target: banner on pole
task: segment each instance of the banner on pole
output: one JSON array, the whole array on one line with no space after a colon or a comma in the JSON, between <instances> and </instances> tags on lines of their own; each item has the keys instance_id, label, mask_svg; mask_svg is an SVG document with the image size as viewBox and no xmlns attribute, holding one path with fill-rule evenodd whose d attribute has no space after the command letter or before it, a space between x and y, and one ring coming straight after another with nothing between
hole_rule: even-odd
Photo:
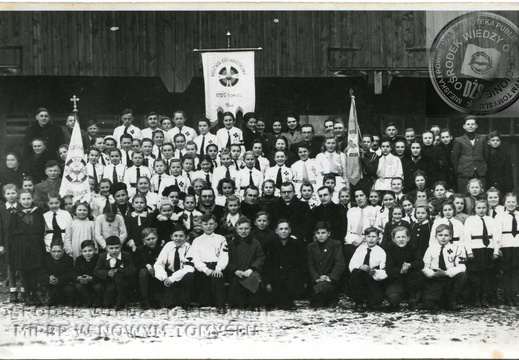
<instances>
[{"instance_id":1,"label":"banner on pole","mask_svg":"<svg viewBox=\"0 0 519 360\"><path fill-rule=\"evenodd\" d=\"M61 197L68 195L73 195L74 199L74 202L79 201L84 202L82 201L90 202L91 197L86 164L84 157L84 150L79 123L76 118L76 121L72 133L66 160L64 170L63 177L59 193Z\"/></svg>"},{"instance_id":2,"label":"banner on pole","mask_svg":"<svg viewBox=\"0 0 519 360\"><path fill-rule=\"evenodd\" d=\"M225 112L229 111L235 115L241 110L243 114L255 111L255 84L254 51L238 52L212 52L202 53L202 58L204 79L206 110L206 117L214 123L218 120L218 112Z\"/></svg>"},{"instance_id":3,"label":"banner on pole","mask_svg":"<svg viewBox=\"0 0 519 360\"><path fill-rule=\"evenodd\" d=\"M351 103L348 126L348 148L346 152L346 175L349 181L352 185L356 185L361 180L362 176L361 161L360 144L359 142L361 133L358 124L358 122L355 101L355 97L351 94Z\"/></svg>"}]
</instances>

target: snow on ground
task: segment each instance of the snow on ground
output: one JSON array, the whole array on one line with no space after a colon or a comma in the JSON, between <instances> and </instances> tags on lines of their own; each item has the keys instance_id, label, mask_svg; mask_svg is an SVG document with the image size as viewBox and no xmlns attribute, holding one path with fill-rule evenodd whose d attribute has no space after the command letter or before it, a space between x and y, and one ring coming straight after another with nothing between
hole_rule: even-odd
<instances>
[{"instance_id":1,"label":"snow on ground","mask_svg":"<svg viewBox=\"0 0 519 360\"><path fill-rule=\"evenodd\" d=\"M434 358L438 357L519 358L518 308L501 306L493 309L468 308L458 313L450 312L431 314L422 311L389 313L379 312L353 313L350 301L342 300L338 309L311 310L306 301L298 302L298 311L243 311L233 310L222 316L211 308L196 309L186 312L180 309L141 310L134 308L117 312L106 309L85 309L70 307L27 307L7 303L6 295L2 294L3 301L0 305L0 358L83 358L87 357L112 358L148 358L152 357L197 358L221 357L232 358L258 358L262 357L291 358L326 357L330 358L391 357Z\"/></svg>"}]
</instances>

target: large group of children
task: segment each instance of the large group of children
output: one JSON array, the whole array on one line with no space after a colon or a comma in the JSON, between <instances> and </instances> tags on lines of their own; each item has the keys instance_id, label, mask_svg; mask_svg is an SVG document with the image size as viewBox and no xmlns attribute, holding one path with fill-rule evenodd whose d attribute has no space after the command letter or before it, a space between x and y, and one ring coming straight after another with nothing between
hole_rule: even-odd
<instances>
[{"instance_id":1,"label":"large group of children","mask_svg":"<svg viewBox=\"0 0 519 360\"><path fill-rule=\"evenodd\" d=\"M141 307L213 306L222 312L228 307L296 309L294 299L309 298L311 307L337 306L341 294L350 298L356 310L384 308L395 312L404 302L409 309L458 309L462 306L516 305L519 280L519 239L517 197L514 193L510 155L501 149L501 135L495 131L486 136L476 134L477 120L469 116L463 123L464 134L454 140L450 130L434 126L419 136L409 127L401 138L394 123L387 124L383 135L363 134L358 144L349 140L342 118L324 121L325 139L315 136L312 124L299 124L299 116L292 114L270 124L252 113L244 114L240 130L232 113L224 113L221 127L205 118L198 121L197 131L185 125L186 114L177 110L171 118L152 112L145 117L149 128L141 129L132 124L135 117L129 108L121 112L121 125L114 129L112 136L99 136L99 126L90 120L82 134L92 201L82 202L59 194L71 133L78 115L69 116L64 129L51 124L49 112L43 108L36 111L36 120L27 130L23 155L8 151L0 175L3 202L0 207L0 251L6 264L11 302L32 305L74 305L122 308L137 300ZM352 185L348 176L348 149L359 146L362 179Z\"/></svg>"}]
</instances>

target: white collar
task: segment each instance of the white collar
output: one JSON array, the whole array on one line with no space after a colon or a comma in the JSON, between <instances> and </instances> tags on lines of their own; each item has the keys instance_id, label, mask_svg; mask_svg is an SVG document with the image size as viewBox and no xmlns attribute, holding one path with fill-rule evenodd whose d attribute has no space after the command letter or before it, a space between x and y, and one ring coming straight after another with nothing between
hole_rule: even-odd
<instances>
[{"instance_id":1,"label":"white collar","mask_svg":"<svg viewBox=\"0 0 519 360\"><path fill-rule=\"evenodd\" d=\"M112 257L108 252L107 255L107 260L115 259L122 260L122 256L121 255L122 253L120 252L117 257L113 258L115 257Z\"/></svg>"}]
</instances>

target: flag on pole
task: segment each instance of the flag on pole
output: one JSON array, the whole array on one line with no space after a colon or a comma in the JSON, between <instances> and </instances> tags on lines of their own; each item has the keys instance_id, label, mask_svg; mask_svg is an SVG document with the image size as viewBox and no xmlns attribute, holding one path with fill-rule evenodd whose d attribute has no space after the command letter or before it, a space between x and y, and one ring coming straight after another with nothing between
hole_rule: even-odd
<instances>
[{"instance_id":1,"label":"flag on pole","mask_svg":"<svg viewBox=\"0 0 519 360\"><path fill-rule=\"evenodd\" d=\"M68 195L73 195L74 199L74 202L79 201L84 202L82 201L90 202L91 196L88 178L86 163L84 159L84 150L79 123L76 117L76 121L72 133L66 160L65 164L63 177L59 193L61 197Z\"/></svg>"},{"instance_id":2,"label":"flag on pole","mask_svg":"<svg viewBox=\"0 0 519 360\"><path fill-rule=\"evenodd\" d=\"M348 147L346 153L346 174L347 178L352 185L356 185L362 177L361 161L361 157L359 145L360 135L361 137L360 129L358 125L357 115L355 102L355 98L352 93L350 90L351 104L348 125Z\"/></svg>"},{"instance_id":3,"label":"flag on pole","mask_svg":"<svg viewBox=\"0 0 519 360\"><path fill-rule=\"evenodd\" d=\"M202 58L204 79L206 110L206 117L214 123L218 120L218 112L230 112L234 114L241 110L243 114L255 111L255 86L254 51L238 52L210 52L202 53Z\"/></svg>"}]
</instances>

